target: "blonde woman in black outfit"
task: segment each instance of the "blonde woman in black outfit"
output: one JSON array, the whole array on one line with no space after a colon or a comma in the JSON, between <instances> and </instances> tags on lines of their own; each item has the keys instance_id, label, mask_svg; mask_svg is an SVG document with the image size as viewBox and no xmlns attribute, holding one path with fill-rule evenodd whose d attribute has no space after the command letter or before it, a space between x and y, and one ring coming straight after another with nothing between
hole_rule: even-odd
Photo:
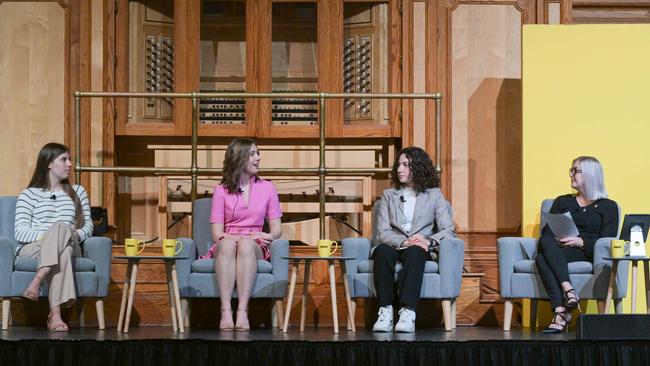
<instances>
[{"instance_id":1,"label":"blonde woman in black outfit","mask_svg":"<svg viewBox=\"0 0 650 366\"><path fill-rule=\"evenodd\" d=\"M569 279L568 263L578 261L592 261L595 242L602 237L613 237L617 235L619 220L617 203L607 198L602 167L597 158L586 156L575 158L569 173L571 180L571 186L577 193L560 196L556 198L550 210L551 213L570 213L580 233L577 237L556 238L547 224L542 230L538 246L538 253L535 260L541 278L549 297L554 316L548 327L542 331L545 333L558 333L563 332L571 321L571 312L579 307L579 299Z\"/></svg>"}]
</instances>

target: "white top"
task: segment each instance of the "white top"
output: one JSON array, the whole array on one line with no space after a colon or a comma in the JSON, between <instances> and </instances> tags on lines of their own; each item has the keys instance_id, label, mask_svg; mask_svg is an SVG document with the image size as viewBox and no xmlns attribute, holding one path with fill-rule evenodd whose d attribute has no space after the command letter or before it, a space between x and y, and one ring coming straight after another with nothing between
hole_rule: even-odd
<instances>
[{"instance_id":1,"label":"white top","mask_svg":"<svg viewBox=\"0 0 650 366\"><path fill-rule=\"evenodd\" d=\"M76 226L76 212L74 202L64 191L46 191L40 188L26 188L17 199L15 218L15 238L21 244L31 243L40 239L55 222L63 222ZM84 226L76 229L80 242L91 236L93 232L93 225L90 213L90 207L88 197L84 188L79 185L72 185L73 190L77 193L80 200L84 217Z\"/></svg>"},{"instance_id":2,"label":"white top","mask_svg":"<svg viewBox=\"0 0 650 366\"><path fill-rule=\"evenodd\" d=\"M403 195L405 201L403 203L403 210L405 217L405 221L401 229L408 233L411 229L413 220L416 201L416 193L413 189L405 188Z\"/></svg>"}]
</instances>

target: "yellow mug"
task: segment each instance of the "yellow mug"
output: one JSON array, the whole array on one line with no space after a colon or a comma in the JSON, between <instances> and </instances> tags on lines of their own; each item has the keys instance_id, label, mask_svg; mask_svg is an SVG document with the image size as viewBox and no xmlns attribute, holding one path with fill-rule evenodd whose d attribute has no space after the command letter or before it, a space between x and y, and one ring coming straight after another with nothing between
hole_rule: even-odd
<instances>
[{"instance_id":1,"label":"yellow mug","mask_svg":"<svg viewBox=\"0 0 650 366\"><path fill-rule=\"evenodd\" d=\"M183 249L183 245L181 241L177 241L176 239L164 239L162 242L162 250L163 256L165 256L170 257L175 256L180 253ZM180 245L178 249L179 250L176 250L176 246Z\"/></svg>"},{"instance_id":2,"label":"yellow mug","mask_svg":"<svg viewBox=\"0 0 650 366\"><path fill-rule=\"evenodd\" d=\"M611 241L611 256L615 258L622 257L628 255L629 255L630 246L628 241L615 239ZM627 250L626 248L627 245Z\"/></svg>"},{"instance_id":3,"label":"yellow mug","mask_svg":"<svg viewBox=\"0 0 650 366\"><path fill-rule=\"evenodd\" d=\"M146 243L142 240L137 239L133 238L128 238L126 239L125 240L125 254L128 256L136 256L138 255L144 250ZM139 244L142 244L142 246L139 250Z\"/></svg>"},{"instance_id":4,"label":"yellow mug","mask_svg":"<svg viewBox=\"0 0 650 366\"><path fill-rule=\"evenodd\" d=\"M322 240L318 240L318 255L322 257L328 257L335 253L338 247L338 243L335 241L324 239L320 239Z\"/></svg>"}]
</instances>

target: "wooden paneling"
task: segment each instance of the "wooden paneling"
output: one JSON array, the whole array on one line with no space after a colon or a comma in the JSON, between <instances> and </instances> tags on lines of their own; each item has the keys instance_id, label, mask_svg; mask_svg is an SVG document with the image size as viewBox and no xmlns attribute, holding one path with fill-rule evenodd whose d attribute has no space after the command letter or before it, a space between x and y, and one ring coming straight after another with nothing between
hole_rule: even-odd
<instances>
[{"instance_id":1,"label":"wooden paneling","mask_svg":"<svg viewBox=\"0 0 650 366\"><path fill-rule=\"evenodd\" d=\"M17 195L27 186L36 162L37 153L44 144L52 141L64 143L66 132L67 78L69 72L67 61L69 36L66 31L69 8L64 8L55 2L41 3L29 3L6 1L0 3L0 111L2 130L0 137L0 146L7 161L3 166L4 176L11 179L4 179L0 187L0 195Z\"/></svg>"},{"instance_id":2,"label":"wooden paneling","mask_svg":"<svg viewBox=\"0 0 650 366\"><path fill-rule=\"evenodd\" d=\"M413 2L413 29L412 34L413 50L412 54L413 80L413 93L423 93L427 92L426 83L427 78L426 73L426 6L426 2ZM411 133L412 135L409 139L412 143L408 143L403 139L404 146L416 146L427 149L427 123L430 119L427 113L427 101L423 100L413 100L413 117Z\"/></svg>"},{"instance_id":3,"label":"wooden paneling","mask_svg":"<svg viewBox=\"0 0 650 366\"><path fill-rule=\"evenodd\" d=\"M451 13L450 55L450 121L452 128L451 152L452 156L451 173L452 190L451 197L456 221L460 230L495 230L501 227L516 227L521 215L519 210L504 209L506 223L497 223L497 213L505 203L495 200L499 190L510 191L515 198L521 190L521 172L520 143L521 109L521 35L522 13L514 4L460 4ZM503 170L497 172L497 163Z\"/></svg>"},{"instance_id":4,"label":"wooden paneling","mask_svg":"<svg viewBox=\"0 0 650 366\"><path fill-rule=\"evenodd\" d=\"M117 55L116 54L116 10L117 2L104 0L103 51L103 86L102 90L107 92L116 91L116 80L115 76ZM116 102L115 98L102 98L103 114L102 154L101 159L104 166L113 166L115 161L115 134ZM115 226L115 201L117 175L112 173L104 173L102 176L102 206L107 209L108 217L108 222L110 226Z\"/></svg>"},{"instance_id":5,"label":"wooden paneling","mask_svg":"<svg viewBox=\"0 0 650 366\"><path fill-rule=\"evenodd\" d=\"M608 23L650 23L650 1L646 0L574 0L571 4L572 6L571 11L572 23L577 24Z\"/></svg>"},{"instance_id":6,"label":"wooden paneling","mask_svg":"<svg viewBox=\"0 0 650 366\"><path fill-rule=\"evenodd\" d=\"M500 319L494 303L499 301L496 237L518 234L521 215L521 25L537 22L537 2L531 0L515 1L450 1L428 2L426 22L427 39L426 50L427 90L443 92L442 127L442 189L452 203L455 219L460 235L466 242L465 268L471 272L484 272L478 301L468 305L469 311L481 319L480 324L494 324ZM433 127L429 131L427 150L433 155ZM429 116L436 109L427 109Z\"/></svg>"},{"instance_id":7,"label":"wooden paneling","mask_svg":"<svg viewBox=\"0 0 650 366\"><path fill-rule=\"evenodd\" d=\"M99 90L103 90L103 69L104 57L103 52L104 12L104 5L103 0L92 0L90 3L89 15L91 20L89 33L90 61L90 89L95 91ZM95 98L91 100L90 111L90 118L88 131L90 135L90 139L88 147L88 162L93 165L102 165L103 135L103 101L99 98ZM90 189L93 193L91 196L91 206L101 206L103 199L103 182L102 175L94 172L90 177Z\"/></svg>"}]
</instances>

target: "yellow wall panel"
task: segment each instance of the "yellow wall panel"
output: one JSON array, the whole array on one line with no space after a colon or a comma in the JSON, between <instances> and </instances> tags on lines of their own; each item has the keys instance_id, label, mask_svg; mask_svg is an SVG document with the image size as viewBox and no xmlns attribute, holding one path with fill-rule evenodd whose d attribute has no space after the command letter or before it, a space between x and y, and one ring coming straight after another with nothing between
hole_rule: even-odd
<instances>
[{"instance_id":1,"label":"yellow wall panel","mask_svg":"<svg viewBox=\"0 0 650 366\"><path fill-rule=\"evenodd\" d=\"M610 198L618 202L624 213L650 213L650 195L648 189L650 172L650 25L525 25L523 37L523 235L537 236L540 203L545 198L552 198L571 191L568 171L572 159L581 155L592 155L598 158L604 166L606 185ZM639 304L643 310L646 303L643 298Z\"/></svg>"}]
</instances>

